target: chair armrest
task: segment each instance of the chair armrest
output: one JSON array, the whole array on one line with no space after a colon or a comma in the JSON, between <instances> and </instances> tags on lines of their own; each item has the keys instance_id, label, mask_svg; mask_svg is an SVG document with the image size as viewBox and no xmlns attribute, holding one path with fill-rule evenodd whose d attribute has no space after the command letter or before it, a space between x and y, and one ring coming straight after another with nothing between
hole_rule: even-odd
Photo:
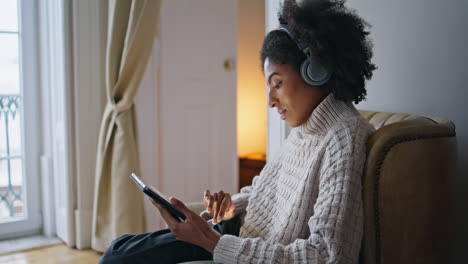
<instances>
[{"instance_id":1,"label":"chair armrest","mask_svg":"<svg viewBox=\"0 0 468 264\"><path fill-rule=\"evenodd\" d=\"M187 208L188 208L193 211L199 215L201 212L205 210L205 208L202 202L191 202L186 204Z\"/></svg>"}]
</instances>

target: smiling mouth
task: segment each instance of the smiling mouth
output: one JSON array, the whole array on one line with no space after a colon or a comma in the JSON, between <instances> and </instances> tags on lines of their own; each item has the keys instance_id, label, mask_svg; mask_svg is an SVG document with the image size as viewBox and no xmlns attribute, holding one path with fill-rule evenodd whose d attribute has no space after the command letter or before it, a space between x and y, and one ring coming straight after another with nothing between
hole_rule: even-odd
<instances>
[{"instance_id":1,"label":"smiling mouth","mask_svg":"<svg viewBox=\"0 0 468 264\"><path fill-rule=\"evenodd\" d=\"M285 118L286 110L280 110L282 111L278 111L278 112L280 116L280 118L284 120Z\"/></svg>"}]
</instances>

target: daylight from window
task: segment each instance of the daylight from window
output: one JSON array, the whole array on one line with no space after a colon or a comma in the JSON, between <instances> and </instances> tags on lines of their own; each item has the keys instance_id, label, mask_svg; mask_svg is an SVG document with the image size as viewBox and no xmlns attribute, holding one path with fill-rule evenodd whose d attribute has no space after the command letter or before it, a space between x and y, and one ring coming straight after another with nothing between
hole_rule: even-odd
<instances>
[{"instance_id":1,"label":"daylight from window","mask_svg":"<svg viewBox=\"0 0 468 264\"><path fill-rule=\"evenodd\" d=\"M0 0L0 71L1 75L0 82L0 222L10 220L24 216L25 212L24 203L25 192L23 178L23 160L21 123L22 121L21 79L20 68L20 51L18 17L18 1L14 0Z\"/></svg>"}]
</instances>

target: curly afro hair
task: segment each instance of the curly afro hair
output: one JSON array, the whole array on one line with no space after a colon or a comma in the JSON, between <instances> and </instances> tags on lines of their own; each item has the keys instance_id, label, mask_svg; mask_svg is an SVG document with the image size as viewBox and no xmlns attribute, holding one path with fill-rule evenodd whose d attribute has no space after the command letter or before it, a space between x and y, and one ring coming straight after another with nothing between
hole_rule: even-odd
<instances>
[{"instance_id":1,"label":"curly afro hair","mask_svg":"<svg viewBox=\"0 0 468 264\"><path fill-rule=\"evenodd\" d=\"M365 79L370 80L376 67L371 61L373 54L372 50L373 44L368 37L369 33L365 28L371 26L357 15L354 10L349 9L344 6L345 0L304 0L300 5L293 0L285 0L281 8L279 15L280 24L288 24L289 30L298 42L309 43L313 54L320 64L332 69L331 79L321 87L327 94L331 93L340 101L359 103L366 98ZM284 31L274 30L265 37L261 52L262 69L267 56L272 63L292 65L299 73L301 62L307 58L303 53Z\"/></svg>"}]
</instances>

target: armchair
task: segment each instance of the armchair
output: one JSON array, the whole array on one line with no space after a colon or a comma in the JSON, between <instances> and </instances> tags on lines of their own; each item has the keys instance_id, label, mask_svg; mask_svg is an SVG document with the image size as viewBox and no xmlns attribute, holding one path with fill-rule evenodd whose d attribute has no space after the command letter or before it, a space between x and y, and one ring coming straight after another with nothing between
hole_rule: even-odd
<instances>
[{"instance_id":1,"label":"armchair","mask_svg":"<svg viewBox=\"0 0 468 264\"><path fill-rule=\"evenodd\" d=\"M456 141L454 124L450 121L445 119L412 115L365 111L360 111L377 130L370 138L368 142L368 155L363 180L364 216L365 221L363 242L361 250L361 263L367 264L376 263L444 263L449 260L450 244L451 207L452 203L451 194L452 181L456 173Z\"/></svg>"}]
</instances>

